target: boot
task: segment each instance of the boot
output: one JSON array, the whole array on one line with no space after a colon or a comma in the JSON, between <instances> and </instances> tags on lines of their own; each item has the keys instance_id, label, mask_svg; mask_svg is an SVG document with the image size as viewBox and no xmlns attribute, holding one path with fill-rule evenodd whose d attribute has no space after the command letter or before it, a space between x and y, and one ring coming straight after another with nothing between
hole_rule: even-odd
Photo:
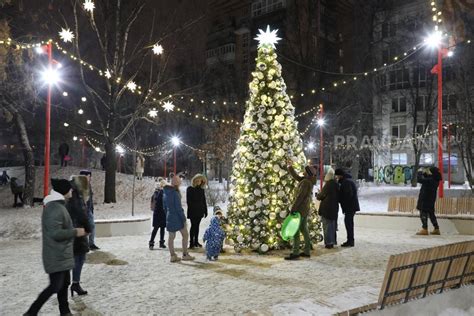
<instances>
[{"instance_id":1,"label":"boot","mask_svg":"<svg viewBox=\"0 0 474 316\"><path fill-rule=\"evenodd\" d=\"M185 253L187 254L183 254L182 259L182 260L187 261L191 261L195 259L194 257L189 255L190 254Z\"/></svg>"},{"instance_id":2,"label":"boot","mask_svg":"<svg viewBox=\"0 0 474 316\"><path fill-rule=\"evenodd\" d=\"M165 249L166 248L165 241L160 241L160 243L159 247Z\"/></svg>"},{"instance_id":3,"label":"boot","mask_svg":"<svg viewBox=\"0 0 474 316\"><path fill-rule=\"evenodd\" d=\"M172 254L174 255L171 255L170 259L170 263L171 262L173 263L178 262L182 260L175 254Z\"/></svg>"},{"instance_id":4,"label":"boot","mask_svg":"<svg viewBox=\"0 0 474 316\"><path fill-rule=\"evenodd\" d=\"M200 244L197 240L195 243L195 247L198 248L202 248L202 244Z\"/></svg>"},{"instance_id":5,"label":"boot","mask_svg":"<svg viewBox=\"0 0 474 316\"><path fill-rule=\"evenodd\" d=\"M74 292L76 292L79 296L86 295L89 293L81 288L80 283L72 283L71 288L70 286L71 296L72 297L74 296Z\"/></svg>"},{"instance_id":6,"label":"boot","mask_svg":"<svg viewBox=\"0 0 474 316\"><path fill-rule=\"evenodd\" d=\"M149 242L149 250L153 250L154 248L154 242Z\"/></svg>"},{"instance_id":7,"label":"boot","mask_svg":"<svg viewBox=\"0 0 474 316\"><path fill-rule=\"evenodd\" d=\"M424 228L421 229L421 230L416 233L416 235L429 235L428 230Z\"/></svg>"},{"instance_id":8,"label":"boot","mask_svg":"<svg viewBox=\"0 0 474 316\"><path fill-rule=\"evenodd\" d=\"M440 235L440 231L439 228L434 228L432 232L429 234L434 235Z\"/></svg>"}]
</instances>

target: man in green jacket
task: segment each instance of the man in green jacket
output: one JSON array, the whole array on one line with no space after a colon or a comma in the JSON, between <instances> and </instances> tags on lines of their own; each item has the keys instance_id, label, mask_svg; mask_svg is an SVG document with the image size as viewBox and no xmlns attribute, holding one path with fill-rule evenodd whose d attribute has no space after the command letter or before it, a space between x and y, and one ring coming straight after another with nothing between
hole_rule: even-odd
<instances>
[{"instance_id":1,"label":"man in green jacket","mask_svg":"<svg viewBox=\"0 0 474 316\"><path fill-rule=\"evenodd\" d=\"M300 257L310 258L311 243L308 225L308 218L310 211L310 205L312 197L312 189L316 182L316 169L312 166L306 166L302 177L297 174L294 169L290 160L288 163L288 170L290 174L295 180L299 181L299 183L295 200L291 208L290 212L293 213L299 212L301 215L301 221L299 231L295 234L293 242L293 251L289 256L285 257L285 260L296 260ZM300 231L303 235L305 244L304 251L300 254Z\"/></svg>"},{"instance_id":2,"label":"man in green jacket","mask_svg":"<svg viewBox=\"0 0 474 316\"><path fill-rule=\"evenodd\" d=\"M84 228L74 228L69 214L65 206L65 199L71 198L71 186L69 181L64 179L51 179L51 183L53 188L48 196L44 197L44 209L42 215L42 239L43 243L42 252L43 263L45 272L49 274L50 282L49 286L43 290L36 300L24 315L37 315L43 305L53 294L57 293L60 315L72 315L69 308L68 301L68 289L70 282L70 270L74 267L73 244L74 237L86 236Z\"/></svg>"}]
</instances>

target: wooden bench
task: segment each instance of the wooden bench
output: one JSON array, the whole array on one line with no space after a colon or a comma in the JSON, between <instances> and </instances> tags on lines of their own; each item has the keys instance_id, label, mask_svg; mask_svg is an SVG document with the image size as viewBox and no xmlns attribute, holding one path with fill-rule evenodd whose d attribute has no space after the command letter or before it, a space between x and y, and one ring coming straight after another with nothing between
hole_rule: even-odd
<instances>
[{"instance_id":1,"label":"wooden bench","mask_svg":"<svg viewBox=\"0 0 474 316\"><path fill-rule=\"evenodd\" d=\"M381 309L388 305L407 301L416 298L421 298L438 291L441 293L446 289L467 284L474 280L474 241L466 241L446 245L413 251L390 256L388 263L378 302Z\"/></svg>"},{"instance_id":2,"label":"wooden bench","mask_svg":"<svg viewBox=\"0 0 474 316\"><path fill-rule=\"evenodd\" d=\"M456 243L403 253L390 256L379 296L378 302L338 313L335 315L355 315L377 309L382 309L390 305L407 302L414 299L423 298L430 294L441 293L447 289L455 288L474 282L474 241L465 241Z\"/></svg>"},{"instance_id":3,"label":"wooden bench","mask_svg":"<svg viewBox=\"0 0 474 316\"><path fill-rule=\"evenodd\" d=\"M459 197L455 198L451 197L447 197L443 198L439 198L436 200L435 207L436 214L456 215L461 214L470 215L474 215L474 198L468 197ZM417 197L390 197L388 204L388 212L395 212L410 213L419 212L416 208L417 201Z\"/></svg>"}]
</instances>

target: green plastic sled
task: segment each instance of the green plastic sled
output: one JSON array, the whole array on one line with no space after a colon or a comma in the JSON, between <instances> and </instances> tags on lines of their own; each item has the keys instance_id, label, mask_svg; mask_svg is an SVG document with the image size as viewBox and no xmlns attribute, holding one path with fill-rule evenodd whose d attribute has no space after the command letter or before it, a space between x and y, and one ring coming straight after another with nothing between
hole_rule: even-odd
<instances>
[{"instance_id":1,"label":"green plastic sled","mask_svg":"<svg viewBox=\"0 0 474 316\"><path fill-rule=\"evenodd\" d=\"M283 240L287 241L293 238L299 229L301 220L301 214L298 212L294 213L296 214L291 214L287 216L282 225L281 232L281 236Z\"/></svg>"}]
</instances>

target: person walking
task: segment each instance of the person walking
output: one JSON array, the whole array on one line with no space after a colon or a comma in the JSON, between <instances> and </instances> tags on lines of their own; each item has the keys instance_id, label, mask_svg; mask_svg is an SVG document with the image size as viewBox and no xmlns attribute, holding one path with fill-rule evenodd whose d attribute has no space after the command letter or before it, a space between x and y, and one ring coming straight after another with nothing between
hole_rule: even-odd
<instances>
[{"instance_id":1,"label":"person walking","mask_svg":"<svg viewBox=\"0 0 474 316\"><path fill-rule=\"evenodd\" d=\"M137 180L142 180L143 178L144 168L145 160L143 156L142 155L138 155L136 159L136 170Z\"/></svg>"},{"instance_id":2,"label":"person walking","mask_svg":"<svg viewBox=\"0 0 474 316\"><path fill-rule=\"evenodd\" d=\"M181 196L179 188L182 180L176 175L174 175L170 184L165 185L163 191L163 204L166 214L166 227L169 234L168 245L170 253L170 262L178 262L181 260L177 255L174 249L174 240L176 236L176 232L180 232L182 236L182 247L183 253L182 260L194 260L194 257L189 255L187 246L188 240L188 234L185 215L181 203Z\"/></svg>"},{"instance_id":3,"label":"person walking","mask_svg":"<svg viewBox=\"0 0 474 316\"><path fill-rule=\"evenodd\" d=\"M87 207L85 201L87 201L90 189L89 186L89 182L86 176L80 175L71 177L72 196L68 201L66 205L68 211L73 223L73 227L78 228L84 228L87 234L91 232L90 223L87 214ZM72 273L72 284L70 288L71 296L74 296L74 292L81 296L89 293L83 289L80 284L82 269L86 259L86 255L89 250L89 245L87 236L81 236L74 239L73 247L74 259L74 267Z\"/></svg>"},{"instance_id":4,"label":"person walking","mask_svg":"<svg viewBox=\"0 0 474 316\"><path fill-rule=\"evenodd\" d=\"M61 165L61 167L67 167L68 159L65 158L68 156L69 151L69 147L67 143L61 143L58 149L58 153L60 157Z\"/></svg>"},{"instance_id":5,"label":"person walking","mask_svg":"<svg viewBox=\"0 0 474 316\"><path fill-rule=\"evenodd\" d=\"M339 202L341 206L343 214L345 215L344 220L345 225L347 234L347 241L342 244L341 247L355 247L354 234L354 217L356 212L360 211L359 203L357 193L357 188L353 180L351 175L347 173L342 169L335 169L335 176L338 181L340 187L339 194Z\"/></svg>"},{"instance_id":6,"label":"person walking","mask_svg":"<svg viewBox=\"0 0 474 316\"><path fill-rule=\"evenodd\" d=\"M95 226L94 213L93 192L91 182L91 178L92 172L89 170L81 170L79 175L83 175L87 177L89 184L89 193L88 198L86 202L88 219L89 219L90 227L91 231L88 237L89 237L88 242L89 240L89 249L94 251L100 249L95 243Z\"/></svg>"},{"instance_id":7,"label":"person walking","mask_svg":"<svg viewBox=\"0 0 474 316\"><path fill-rule=\"evenodd\" d=\"M304 170L303 177L299 176L294 169L290 160L288 163L288 170L290 174L295 180L299 182L295 199L290 211L292 214L298 212L301 214L301 223L298 232L295 234L293 242L293 252L284 259L287 260L296 260L300 257L310 258L311 243L308 225L308 217L310 214L310 206L312 195L312 189L316 182L316 169L312 166L307 165ZM305 244L304 251L300 253L300 231L303 235Z\"/></svg>"},{"instance_id":8,"label":"person walking","mask_svg":"<svg viewBox=\"0 0 474 316\"><path fill-rule=\"evenodd\" d=\"M331 167L326 174L324 179L325 183L321 191L316 196L319 201L321 201L319 207L319 214L321 217L323 228L324 240L325 248L329 249L333 248L336 243L336 225L338 217L339 203L339 186L335 179L335 175L334 171Z\"/></svg>"},{"instance_id":9,"label":"person walking","mask_svg":"<svg viewBox=\"0 0 474 316\"><path fill-rule=\"evenodd\" d=\"M159 229L160 231L160 237L159 248L166 248L164 239L166 224L166 214L164 210L163 203L163 188L166 184L166 181L162 178L158 178L158 180L156 183L155 191L151 199L151 211L153 211L153 223L152 221L153 228L150 239L149 244L149 249L152 250L154 249L154 240Z\"/></svg>"},{"instance_id":10,"label":"person walking","mask_svg":"<svg viewBox=\"0 0 474 316\"><path fill-rule=\"evenodd\" d=\"M415 234L420 235L428 235L428 216L434 228L431 234L434 235L440 235L439 227L435 213L435 204L438 186L440 181L442 181L442 177L440 172L437 167L432 167L419 171L417 177L417 182L421 183L421 187L417 203L417 208L420 212L420 217L422 224L422 229Z\"/></svg>"},{"instance_id":11,"label":"person walking","mask_svg":"<svg viewBox=\"0 0 474 316\"><path fill-rule=\"evenodd\" d=\"M2 175L0 177L0 185L4 185L9 184L7 183L11 180L10 179L9 175L8 175L6 170L5 169L2 173Z\"/></svg>"},{"instance_id":12,"label":"person walking","mask_svg":"<svg viewBox=\"0 0 474 316\"><path fill-rule=\"evenodd\" d=\"M206 199L204 190L207 180L205 176L201 174L197 174L192 178L191 185L187 189L186 193L187 201L187 218L191 220L190 237L190 243L189 248L202 247L202 246L199 242L199 229L202 218L206 218L208 214L207 207Z\"/></svg>"},{"instance_id":13,"label":"person walking","mask_svg":"<svg viewBox=\"0 0 474 316\"><path fill-rule=\"evenodd\" d=\"M74 237L79 237L86 236L85 228L74 228L72 221L65 206L65 200L71 197L71 186L70 182L64 179L51 179L52 190L49 195L45 197L41 222L42 230L42 255L44 270L49 275L50 283L48 287L43 290L24 315L37 315L44 304L53 294L57 293L60 315L72 315L68 303L68 289L70 281L70 270L74 267L73 244Z\"/></svg>"}]
</instances>

